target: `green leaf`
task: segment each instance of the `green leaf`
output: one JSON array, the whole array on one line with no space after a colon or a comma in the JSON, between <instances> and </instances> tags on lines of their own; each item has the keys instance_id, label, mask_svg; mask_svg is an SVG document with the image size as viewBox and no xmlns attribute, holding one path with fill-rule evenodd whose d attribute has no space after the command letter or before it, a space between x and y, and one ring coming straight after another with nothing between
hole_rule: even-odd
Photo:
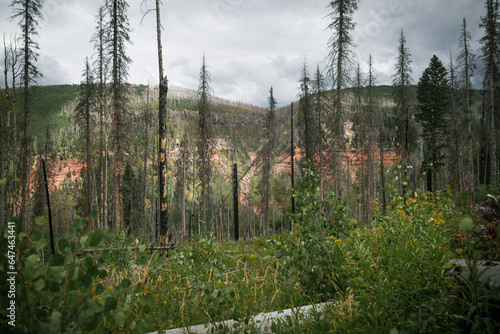
<instances>
[{"instance_id":1,"label":"green leaf","mask_svg":"<svg viewBox=\"0 0 500 334\"><path fill-rule=\"evenodd\" d=\"M74 221L73 226L78 230L79 230L83 229L84 225L84 220L81 218L76 218Z\"/></svg>"},{"instance_id":2,"label":"green leaf","mask_svg":"<svg viewBox=\"0 0 500 334\"><path fill-rule=\"evenodd\" d=\"M32 254L26 259L25 266L25 278L26 280L30 280L39 276L40 274L38 268L39 270L40 265L40 261L37 255L36 254Z\"/></svg>"},{"instance_id":3,"label":"green leaf","mask_svg":"<svg viewBox=\"0 0 500 334\"><path fill-rule=\"evenodd\" d=\"M69 251L71 251L70 245L67 239L66 239L63 238L58 240L58 247L60 252L64 252L65 253Z\"/></svg>"},{"instance_id":4,"label":"green leaf","mask_svg":"<svg viewBox=\"0 0 500 334\"><path fill-rule=\"evenodd\" d=\"M103 311L104 309L102 305L100 304L98 300L92 300L89 304L89 308L91 309L93 313L99 313Z\"/></svg>"},{"instance_id":5,"label":"green leaf","mask_svg":"<svg viewBox=\"0 0 500 334\"><path fill-rule=\"evenodd\" d=\"M125 289L129 288L131 286L131 282L128 278L124 278L121 283L121 286Z\"/></svg>"},{"instance_id":6,"label":"green leaf","mask_svg":"<svg viewBox=\"0 0 500 334\"><path fill-rule=\"evenodd\" d=\"M92 210L91 215L91 216L93 220L97 220L98 218L98 211L96 210Z\"/></svg>"},{"instance_id":7,"label":"green leaf","mask_svg":"<svg viewBox=\"0 0 500 334\"><path fill-rule=\"evenodd\" d=\"M97 317L97 314L91 314L90 316L85 318L84 322L84 326L85 330L91 332L95 330L99 324L99 321Z\"/></svg>"},{"instance_id":8,"label":"green leaf","mask_svg":"<svg viewBox=\"0 0 500 334\"><path fill-rule=\"evenodd\" d=\"M58 254L53 255L52 260L51 258L50 265L53 266L60 266L64 264L64 257L60 254L56 253Z\"/></svg>"},{"instance_id":9,"label":"green leaf","mask_svg":"<svg viewBox=\"0 0 500 334\"><path fill-rule=\"evenodd\" d=\"M35 282L34 287L36 291L40 291L45 288L46 284L45 285L45 280L41 278L39 279Z\"/></svg>"},{"instance_id":10,"label":"green leaf","mask_svg":"<svg viewBox=\"0 0 500 334\"><path fill-rule=\"evenodd\" d=\"M44 217L40 216L36 217L34 220L36 225L41 226L43 226L45 222Z\"/></svg>"},{"instance_id":11,"label":"green leaf","mask_svg":"<svg viewBox=\"0 0 500 334\"><path fill-rule=\"evenodd\" d=\"M90 245L91 247L95 247L99 245L99 243L103 240L105 236L105 232L101 229L96 229L92 234L90 240Z\"/></svg>"},{"instance_id":12,"label":"green leaf","mask_svg":"<svg viewBox=\"0 0 500 334\"><path fill-rule=\"evenodd\" d=\"M88 242L88 238L89 240L88 236L82 236L80 240L80 243L81 247L85 247L87 242Z\"/></svg>"},{"instance_id":13,"label":"green leaf","mask_svg":"<svg viewBox=\"0 0 500 334\"><path fill-rule=\"evenodd\" d=\"M0 187L3 187L6 183L6 179L4 178L5 179L1 179L0 182Z\"/></svg>"},{"instance_id":14,"label":"green leaf","mask_svg":"<svg viewBox=\"0 0 500 334\"><path fill-rule=\"evenodd\" d=\"M61 313L57 311L53 311L51 315L50 324L50 329L52 333L57 333L61 323L61 319L62 315Z\"/></svg>"},{"instance_id":15,"label":"green leaf","mask_svg":"<svg viewBox=\"0 0 500 334\"><path fill-rule=\"evenodd\" d=\"M44 248L48 245L48 241L44 238L42 236L42 238L34 243L34 245L35 249L39 250Z\"/></svg>"},{"instance_id":16,"label":"green leaf","mask_svg":"<svg viewBox=\"0 0 500 334\"><path fill-rule=\"evenodd\" d=\"M139 333L146 333L151 332L153 331L154 323L154 318L150 315L146 315L143 320L143 321L140 322L138 328Z\"/></svg>"},{"instance_id":17,"label":"green leaf","mask_svg":"<svg viewBox=\"0 0 500 334\"><path fill-rule=\"evenodd\" d=\"M108 312L115 309L117 305L117 299L113 297L108 297L105 302L105 304L104 308L106 312Z\"/></svg>"},{"instance_id":18,"label":"green leaf","mask_svg":"<svg viewBox=\"0 0 500 334\"><path fill-rule=\"evenodd\" d=\"M87 287L87 288L91 286L92 282L92 278L89 275L85 274L80 277L80 281L83 285L83 286Z\"/></svg>"},{"instance_id":19,"label":"green leaf","mask_svg":"<svg viewBox=\"0 0 500 334\"><path fill-rule=\"evenodd\" d=\"M52 274L57 277L64 277L68 274L64 267L65 266L58 266L56 267L52 267L51 270Z\"/></svg>"},{"instance_id":20,"label":"green leaf","mask_svg":"<svg viewBox=\"0 0 500 334\"><path fill-rule=\"evenodd\" d=\"M465 218L461 220L459 226L463 231L467 231L469 232L473 230L473 223L471 219L469 218Z\"/></svg>"},{"instance_id":21,"label":"green leaf","mask_svg":"<svg viewBox=\"0 0 500 334\"><path fill-rule=\"evenodd\" d=\"M101 294L105 291L105 288L100 282L96 287L95 291L96 295L100 295Z\"/></svg>"},{"instance_id":22,"label":"green leaf","mask_svg":"<svg viewBox=\"0 0 500 334\"><path fill-rule=\"evenodd\" d=\"M146 249L146 245L142 244L144 245L140 245L139 247L139 251L141 252L144 252Z\"/></svg>"},{"instance_id":23,"label":"green leaf","mask_svg":"<svg viewBox=\"0 0 500 334\"><path fill-rule=\"evenodd\" d=\"M117 312L114 314L114 318L116 322L118 325L123 326L125 323L125 314L122 312Z\"/></svg>"},{"instance_id":24,"label":"green leaf","mask_svg":"<svg viewBox=\"0 0 500 334\"><path fill-rule=\"evenodd\" d=\"M39 229L35 228L31 231L31 237L35 242L41 239L43 236L42 232Z\"/></svg>"}]
</instances>

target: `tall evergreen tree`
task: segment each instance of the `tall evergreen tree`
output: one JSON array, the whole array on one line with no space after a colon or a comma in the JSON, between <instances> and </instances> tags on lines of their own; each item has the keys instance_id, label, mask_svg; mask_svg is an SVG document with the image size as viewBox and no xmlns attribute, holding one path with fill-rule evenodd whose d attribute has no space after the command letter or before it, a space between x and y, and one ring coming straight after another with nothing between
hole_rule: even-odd
<instances>
[{"instance_id":1,"label":"tall evergreen tree","mask_svg":"<svg viewBox=\"0 0 500 334\"><path fill-rule=\"evenodd\" d=\"M43 19L41 11L43 4L43 0L12 0L11 5L13 12L11 20L18 19L22 33L21 34L22 46L20 52L20 59L22 67L22 74L24 90L23 101L23 109L24 114L22 126L23 134L21 146L22 166L21 191L21 208L20 212L21 220L18 230L25 230L29 224L29 205L30 189L31 155L29 125L29 117L31 110L31 97L29 88L31 84L36 84L36 79L42 75L36 64L39 55L37 51L39 48L38 44L34 39L38 34L38 20Z\"/></svg>"},{"instance_id":2,"label":"tall evergreen tree","mask_svg":"<svg viewBox=\"0 0 500 334\"><path fill-rule=\"evenodd\" d=\"M424 147L424 163L427 173L427 191L433 191L435 187L437 178L436 175L439 170L444 164L443 148L447 146L447 131L449 115L450 93L447 70L437 56L434 55L419 81L418 86L417 97L419 105L419 110L416 117L423 129Z\"/></svg>"},{"instance_id":3,"label":"tall evergreen tree","mask_svg":"<svg viewBox=\"0 0 500 334\"><path fill-rule=\"evenodd\" d=\"M314 125L315 140L314 144L316 153L318 152L319 159L318 163L319 179L322 198L324 197L324 181L323 169L325 162L325 157L324 159L326 145L324 140L326 136L323 126L324 118L324 110L326 107L325 97L326 87L326 82L325 78L321 72L318 63L317 65L314 78L311 84L313 99L312 107L315 120Z\"/></svg>"},{"instance_id":4,"label":"tall evergreen tree","mask_svg":"<svg viewBox=\"0 0 500 334\"><path fill-rule=\"evenodd\" d=\"M95 18L96 22L96 26L94 34L91 40L94 43L95 57L94 65L96 72L99 118L99 146L98 165L97 200L99 213L98 218L98 228L104 228L107 223L107 170L106 147L105 121L106 101L106 82L108 78L108 58L105 52L106 42L106 33L105 28L106 10L106 6L100 6L97 14Z\"/></svg>"},{"instance_id":5,"label":"tall evergreen tree","mask_svg":"<svg viewBox=\"0 0 500 334\"><path fill-rule=\"evenodd\" d=\"M403 29L401 29L398 50L398 54L396 61L395 73L392 78L392 82L394 89L393 98L396 105L394 109L394 116L397 129L395 136L396 147L401 157L404 172L410 163L409 159L412 152L416 149L418 134L416 124L414 118L414 96L412 90L412 62Z\"/></svg>"},{"instance_id":6,"label":"tall evergreen tree","mask_svg":"<svg viewBox=\"0 0 500 334\"><path fill-rule=\"evenodd\" d=\"M489 126L487 138L489 139L488 146L490 154L490 161L489 178L490 182L496 184L498 180L497 141L496 121L498 109L495 102L496 98L495 93L497 87L498 67L497 63L499 55L498 43L500 42L499 29L499 0L486 0L485 6L486 8L486 16L481 17L480 27L484 29L484 34L480 41L482 45L481 51L482 53L481 58L485 64L484 83L488 93L488 107L486 116L487 118L486 122Z\"/></svg>"},{"instance_id":7,"label":"tall evergreen tree","mask_svg":"<svg viewBox=\"0 0 500 334\"><path fill-rule=\"evenodd\" d=\"M213 149L213 119L211 103L211 95L212 91L210 85L211 78L204 54L200 71L200 77L198 91L198 100L197 102L199 111L198 122L198 158L199 166L198 171L202 189L201 195L202 209L202 223L205 231L209 228L207 218L211 172L211 157Z\"/></svg>"},{"instance_id":8,"label":"tall evergreen tree","mask_svg":"<svg viewBox=\"0 0 500 334\"><path fill-rule=\"evenodd\" d=\"M473 75L476 68L476 57L472 50L470 43L471 39L471 36L467 29L467 22L465 18L463 18L459 41L459 52L457 58L457 66L458 70L457 77L457 85L462 94L463 102L462 104L464 125L466 135L465 144L465 152L467 159L466 166L467 164L468 187L469 191L473 192L475 188L475 180L473 158L474 147L473 147L472 124L472 87L471 78Z\"/></svg>"},{"instance_id":9,"label":"tall evergreen tree","mask_svg":"<svg viewBox=\"0 0 500 334\"><path fill-rule=\"evenodd\" d=\"M341 170L341 152L344 147L344 123L342 105L342 91L348 79L348 75L347 71L350 64L351 48L353 44L351 33L355 26L353 19L353 15L358 6L358 0L331 0L328 7L332 10L329 14L331 21L327 28L333 31L328 43L329 53L327 58L328 60L328 74L333 80L335 87L333 116L330 122L331 131L336 143L332 146L339 148L334 150L333 155L334 159L333 163L334 167L335 183L334 190L340 194L341 188L340 184Z\"/></svg>"},{"instance_id":10,"label":"tall evergreen tree","mask_svg":"<svg viewBox=\"0 0 500 334\"><path fill-rule=\"evenodd\" d=\"M85 149L85 156L84 160L86 165L86 176L85 174L87 188L86 189L86 206L87 212L85 213L87 222L87 229L94 230L94 224L91 213L92 211L92 181L93 159L92 155L93 147L93 134L94 122L92 118L92 113L95 107L96 91L94 77L87 58L85 64L85 69L83 73L83 80L80 86L80 99L76 107L76 122L80 127Z\"/></svg>"},{"instance_id":11,"label":"tall evergreen tree","mask_svg":"<svg viewBox=\"0 0 500 334\"><path fill-rule=\"evenodd\" d=\"M312 169L314 164L315 148L315 125L314 127L315 119L313 111L312 98L310 89L311 81L305 60L304 62L300 80L299 107L299 126L301 146L305 148L305 159Z\"/></svg>"},{"instance_id":12,"label":"tall evergreen tree","mask_svg":"<svg viewBox=\"0 0 500 334\"><path fill-rule=\"evenodd\" d=\"M124 83L128 75L128 66L130 60L125 51L126 43L130 43L130 31L128 18L126 14L128 4L126 0L107 0L106 5L108 16L110 20L106 28L106 33L109 37L107 51L112 61L112 101L114 132L114 155L113 159L114 165L114 224L117 230L122 229L122 176L123 172L122 161L122 148L121 144L122 130L122 117L125 110L125 105L126 99Z\"/></svg>"},{"instance_id":13,"label":"tall evergreen tree","mask_svg":"<svg viewBox=\"0 0 500 334\"><path fill-rule=\"evenodd\" d=\"M271 199L271 192L272 170L275 162L276 136L276 112L277 102L274 97L272 86L269 91L267 117L266 115L265 128L265 140L262 152L262 175L259 187L261 194L261 222L260 231L266 236L269 232L269 203Z\"/></svg>"}]
</instances>

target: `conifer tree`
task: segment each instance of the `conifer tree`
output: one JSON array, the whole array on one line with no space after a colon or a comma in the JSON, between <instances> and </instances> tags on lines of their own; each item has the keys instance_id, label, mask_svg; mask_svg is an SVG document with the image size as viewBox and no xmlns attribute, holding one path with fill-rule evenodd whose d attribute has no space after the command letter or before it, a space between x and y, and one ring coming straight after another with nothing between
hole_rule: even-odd
<instances>
[{"instance_id":1,"label":"conifer tree","mask_svg":"<svg viewBox=\"0 0 500 334\"><path fill-rule=\"evenodd\" d=\"M314 127L315 119L313 112L312 98L310 90L311 79L310 78L306 63L304 60L300 81L299 106L299 127L301 143L305 150L305 160L313 169L315 152L315 132L314 134L315 126Z\"/></svg>"},{"instance_id":2,"label":"conifer tree","mask_svg":"<svg viewBox=\"0 0 500 334\"><path fill-rule=\"evenodd\" d=\"M105 52L106 42L106 33L105 28L106 10L106 6L100 6L97 14L95 18L96 22L95 32L91 40L94 44L95 54L94 53L95 60L93 65L96 69L96 84L99 118L98 125L99 131L98 166L97 199L99 215L98 216L98 228L105 228L107 223L107 170L106 147L105 119L106 103L106 84L108 77L108 58Z\"/></svg>"},{"instance_id":3,"label":"conifer tree","mask_svg":"<svg viewBox=\"0 0 500 334\"><path fill-rule=\"evenodd\" d=\"M353 22L353 15L358 6L358 0L331 0L328 7L332 10L329 14L331 21L327 28L333 31L328 43L329 53L327 57L328 61L328 75L332 78L335 88L333 114L329 124L334 143L333 161L334 169L334 191L340 194L341 190L341 153L344 148L344 120L342 106L342 88L344 88L348 79L348 69L350 65L351 48L353 44L351 33L355 26L355 22Z\"/></svg>"},{"instance_id":4,"label":"conifer tree","mask_svg":"<svg viewBox=\"0 0 500 334\"><path fill-rule=\"evenodd\" d=\"M39 48L38 44L34 39L38 34L38 20L43 19L41 11L43 4L43 0L12 0L11 5L13 13L10 19L18 19L21 30L21 36L22 46L20 52L20 58L22 69L22 79L24 88L23 101L23 120L22 127L23 133L21 145L22 166L21 189L21 210L20 208L21 221L18 228L21 232L29 226L29 203L30 191L31 155L29 125L29 120L31 109L31 104L30 85L35 84L38 77L42 76L36 64L39 55L37 51Z\"/></svg>"},{"instance_id":5,"label":"conifer tree","mask_svg":"<svg viewBox=\"0 0 500 334\"><path fill-rule=\"evenodd\" d=\"M262 152L262 175L259 187L261 195L261 222L260 231L266 236L269 232L269 203L271 199L271 192L272 170L275 162L276 136L276 112L277 102L274 97L272 86L269 91L267 114L265 124L265 140Z\"/></svg>"},{"instance_id":6,"label":"conifer tree","mask_svg":"<svg viewBox=\"0 0 500 334\"><path fill-rule=\"evenodd\" d=\"M106 49L112 61L112 102L114 130L114 155L113 159L114 167L114 224L117 230L122 229L122 176L123 172L122 163L122 148L121 144L122 136L122 117L125 110L125 105L126 99L124 83L128 75L128 66L130 59L126 54L125 49L126 43L130 43L130 31L128 18L126 14L128 5L126 0L107 0L106 5L108 16L110 20L105 30L109 38Z\"/></svg>"},{"instance_id":7,"label":"conifer tree","mask_svg":"<svg viewBox=\"0 0 500 334\"><path fill-rule=\"evenodd\" d=\"M417 97L419 105L419 110L416 117L423 129L424 147L424 163L427 173L427 191L433 191L436 185L436 174L444 164L443 148L447 146L447 131L449 115L448 110L450 102L450 91L447 71L438 57L434 55L419 81L418 86Z\"/></svg>"},{"instance_id":8,"label":"conifer tree","mask_svg":"<svg viewBox=\"0 0 500 334\"><path fill-rule=\"evenodd\" d=\"M207 218L211 172L211 159L213 148L213 119L211 103L211 95L212 91L210 87L211 76L206 63L205 55L203 55L202 65L200 71L200 77L198 91L198 100L197 102L199 111L198 122L198 161L199 165L198 172L201 183L202 222L205 232L209 229Z\"/></svg>"},{"instance_id":9,"label":"conifer tree","mask_svg":"<svg viewBox=\"0 0 500 334\"><path fill-rule=\"evenodd\" d=\"M395 73L392 78L392 83L394 88L393 97L395 103L394 114L395 123L397 128L395 132L395 143L397 151L401 158L401 163L403 171L402 179L407 177L408 166L412 164L410 161L410 156L417 149L418 131L414 116L415 112L414 101L414 95L412 89L412 65L411 55L409 51L403 29L401 29L398 50L398 54L396 61Z\"/></svg>"},{"instance_id":10,"label":"conifer tree","mask_svg":"<svg viewBox=\"0 0 500 334\"><path fill-rule=\"evenodd\" d=\"M317 65L314 78L311 84L313 98L312 107L315 120L314 124L315 142L314 141L315 150L318 154L319 159L318 163L319 179L322 197L324 197L324 192L323 179L324 181L323 168L325 163L324 152L326 147L325 142L326 135L322 125L324 120L326 105L325 99L326 86L326 82L325 78L321 72L318 63Z\"/></svg>"},{"instance_id":11,"label":"conifer tree","mask_svg":"<svg viewBox=\"0 0 500 334\"><path fill-rule=\"evenodd\" d=\"M464 17L460 33L459 44L460 49L457 58L457 66L458 70L457 77L457 86L460 90L463 101L462 105L463 113L464 127L466 135L465 142L465 151L466 157L467 175L469 179L468 184L469 191L473 192L475 188L475 180L473 160L473 154L472 119L472 105L471 101L472 95L472 87L471 78L473 75L476 68L476 57L472 50L470 43L471 39L471 36L467 29L467 22Z\"/></svg>"},{"instance_id":12,"label":"conifer tree","mask_svg":"<svg viewBox=\"0 0 500 334\"><path fill-rule=\"evenodd\" d=\"M496 184L498 180L497 141L496 121L497 115L496 97L495 94L497 88L498 66L497 64L499 52L498 43L500 42L499 29L499 4L498 0L486 0L485 6L486 8L486 16L481 17L480 27L484 29L484 34L480 41L482 45L481 52L481 58L485 64L484 81L484 86L486 87L488 96L487 104L486 124L489 124L487 139L489 139L488 146L490 154L490 159L489 179L491 183Z\"/></svg>"},{"instance_id":13,"label":"conifer tree","mask_svg":"<svg viewBox=\"0 0 500 334\"><path fill-rule=\"evenodd\" d=\"M92 211L92 181L93 159L92 155L93 147L93 134L94 122L92 118L92 113L95 107L96 91L94 77L87 58L85 64L85 69L83 73L83 80L80 86L80 99L78 104L76 107L76 122L80 127L85 149L85 156L84 160L86 165L85 169L86 173L85 177L87 186L86 191L86 206L87 212L85 213L87 222L87 229L94 230L94 224L91 213Z\"/></svg>"}]
</instances>

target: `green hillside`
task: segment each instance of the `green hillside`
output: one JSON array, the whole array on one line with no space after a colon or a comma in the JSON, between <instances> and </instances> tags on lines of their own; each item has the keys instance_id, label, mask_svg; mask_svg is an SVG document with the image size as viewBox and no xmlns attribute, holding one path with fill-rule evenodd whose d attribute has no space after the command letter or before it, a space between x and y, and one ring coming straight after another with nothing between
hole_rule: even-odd
<instances>
[{"instance_id":1,"label":"green hillside","mask_svg":"<svg viewBox=\"0 0 500 334\"><path fill-rule=\"evenodd\" d=\"M77 98L79 85L52 85L50 86L39 86L32 88L32 112L30 116L30 120L32 135L35 138L41 138L44 134L48 125L52 134L56 134L62 128L67 125L70 120L63 116L60 112L64 105Z\"/></svg>"}]
</instances>

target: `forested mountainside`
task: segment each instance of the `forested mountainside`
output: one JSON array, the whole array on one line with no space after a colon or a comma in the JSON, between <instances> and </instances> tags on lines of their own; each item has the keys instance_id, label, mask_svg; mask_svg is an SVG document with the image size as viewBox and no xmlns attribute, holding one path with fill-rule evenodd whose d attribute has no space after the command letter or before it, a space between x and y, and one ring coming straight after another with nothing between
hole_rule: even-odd
<instances>
[{"instance_id":1,"label":"forested mountainside","mask_svg":"<svg viewBox=\"0 0 500 334\"><path fill-rule=\"evenodd\" d=\"M246 229L245 235L256 235L262 227L261 223L262 181L259 175L264 163L263 152L267 143L265 131L267 111L263 108L213 97L214 149L211 156L214 166L211 199L215 205L209 215L214 228L227 229L219 237L229 237L230 230L231 176L233 163L239 164L240 196L243 205L242 224ZM62 232L66 221L85 213L85 144L81 124L76 112L78 101L78 86L74 85L36 87L33 94L44 96L33 105L34 157L44 155L54 161L51 173L57 181L52 185L55 193L61 192L61 198L70 198L54 208L56 225ZM126 144L123 151L125 163L124 178L125 193L124 197L127 229L155 234L157 174L155 167L158 157L156 152L158 131L158 88L129 85L127 106L124 121L123 139ZM169 204L174 234L190 233L199 230L198 218L199 214L196 147L198 114L197 92L186 89L170 88L168 98L168 132L167 147ZM342 156L342 167L348 177L347 199L353 215L361 215L366 204L358 195L362 166L366 166L370 156L372 167L381 164L388 168L401 162L393 142L397 130L392 116L394 87L390 86L374 86L371 93L381 111L382 126L386 137L379 146L373 146L370 153L361 146L356 107L356 94L367 96L367 89L346 88L346 149ZM278 106L273 130L277 137L275 152L276 166L273 171L272 231L279 231L287 222L287 214L291 209L291 198L288 194L290 185L290 105ZM103 121L103 134L104 156L99 158L99 116L96 112L91 119L94 142L92 152L95 161L105 161L110 174L113 168L112 159L111 116L105 111ZM301 175L300 160L305 160L304 139L301 132L304 120L299 114L299 101L295 101L295 113L296 172ZM374 194L380 193L384 176L373 172L371 186ZM184 188L184 216L179 210L179 192ZM473 105L479 109L481 92L475 91ZM100 226L109 228L113 222L109 218L100 220ZM414 176L413 183L424 176L420 169ZM97 171L93 171L93 184L97 191ZM327 154L319 153L314 159L329 159ZM477 119L474 128L479 137L479 124ZM35 162L32 174L36 174L37 166ZM71 169L72 164L84 169ZM110 195L101 194L102 200ZM109 203L105 206L111 208L113 204ZM47 139L46 128L50 130Z\"/></svg>"}]
</instances>

